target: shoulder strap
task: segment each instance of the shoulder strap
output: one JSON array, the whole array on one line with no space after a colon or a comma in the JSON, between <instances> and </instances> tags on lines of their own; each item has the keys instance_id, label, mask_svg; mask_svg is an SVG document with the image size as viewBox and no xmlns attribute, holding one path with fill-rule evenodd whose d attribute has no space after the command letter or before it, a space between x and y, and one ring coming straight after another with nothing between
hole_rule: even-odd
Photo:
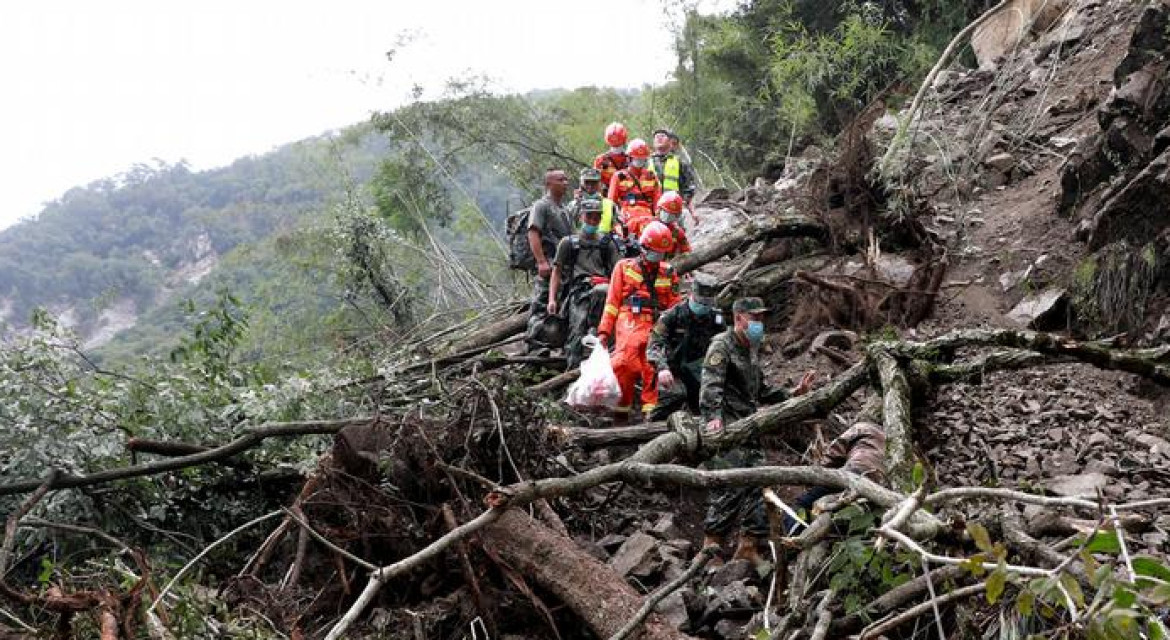
<instances>
[{"instance_id":1,"label":"shoulder strap","mask_svg":"<svg viewBox=\"0 0 1170 640\"><path fill-rule=\"evenodd\" d=\"M569 237L570 241L570 249L562 275L562 282L571 282L574 275L575 265L580 248L580 239L578 235L574 234Z\"/></svg>"},{"instance_id":2,"label":"shoulder strap","mask_svg":"<svg viewBox=\"0 0 1170 640\"><path fill-rule=\"evenodd\" d=\"M628 169L624 169L623 172L625 172L627 177L632 181L633 185L633 189L637 191L639 195L645 198L645 194L641 187L641 182L639 178L635 178L631 173L629 173Z\"/></svg>"},{"instance_id":3,"label":"shoulder strap","mask_svg":"<svg viewBox=\"0 0 1170 640\"><path fill-rule=\"evenodd\" d=\"M655 280L650 280L646 272L644 263L640 261L638 263L640 272L643 277L643 282L646 286L648 291L650 300L655 313L659 312L659 307L657 297L656 288L657 270L655 274Z\"/></svg>"}]
</instances>

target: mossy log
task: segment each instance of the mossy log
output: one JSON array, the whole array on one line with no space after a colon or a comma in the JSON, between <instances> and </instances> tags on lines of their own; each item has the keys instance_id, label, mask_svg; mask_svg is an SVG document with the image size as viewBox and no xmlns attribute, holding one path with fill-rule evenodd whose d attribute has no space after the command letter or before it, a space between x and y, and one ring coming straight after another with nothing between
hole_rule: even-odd
<instances>
[{"instance_id":1,"label":"mossy log","mask_svg":"<svg viewBox=\"0 0 1170 640\"><path fill-rule=\"evenodd\" d=\"M883 398L883 420L886 437L886 466L888 478L893 486L909 490L912 486L912 474L915 461L911 410L910 389L904 372L895 358L886 352L876 349L871 354L879 376Z\"/></svg>"},{"instance_id":2,"label":"mossy log","mask_svg":"<svg viewBox=\"0 0 1170 640\"><path fill-rule=\"evenodd\" d=\"M1104 342L1080 341L1050 333L1019 330L961 330L930 340L921 342L903 341L887 341L874 344L874 348L904 359L938 360L962 347L1000 347L1028 350L1050 355L1071 358L1103 369L1124 371L1142 376L1162 385L1170 385L1170 345L1141 349L1128 349L1118 348Z\"/></svg>"}]
</instances>

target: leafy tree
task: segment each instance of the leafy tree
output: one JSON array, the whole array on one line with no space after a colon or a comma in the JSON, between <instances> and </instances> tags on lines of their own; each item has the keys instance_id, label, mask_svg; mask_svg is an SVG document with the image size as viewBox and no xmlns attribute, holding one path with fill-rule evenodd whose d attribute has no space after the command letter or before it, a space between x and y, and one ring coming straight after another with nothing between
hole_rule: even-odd
<instances>
[{"instance_id":1,"label":"leafy tree","mask_svg":"<svg viewBox=\"0 0 1170 640\"><path fill-rule=\"evenodd\" d=\"M655 94L676 119L677 127L691 147L725 161L733 172L744 178L756 173L774 175L780 172L791 141L801 146L818 137L834 136L866 105L902 83L915 83L925 72L952 35L985 7L985 2L900 1L879 3L850 0L749 0L727 15L707 16L691 11L676 35L677 66L674 81Z\"/></svg>"}]
</instances>

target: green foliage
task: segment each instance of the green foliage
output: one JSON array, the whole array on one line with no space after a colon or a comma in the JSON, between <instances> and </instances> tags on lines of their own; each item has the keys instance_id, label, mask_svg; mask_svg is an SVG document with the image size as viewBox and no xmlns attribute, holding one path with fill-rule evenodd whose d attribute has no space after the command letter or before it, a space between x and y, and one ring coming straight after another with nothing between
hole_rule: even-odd
<instances>
[{"instance_id":1,"label":"green foliage","mask_svg":"<svg viewBox=\"0 0 1170 640\"><path fill-rule=\"evenodd\" d=\"M175 359L145 358L117 371L99 367L84 356L76 336L45 312L36 313L37 325L0 345L0 475L12 481L41 478L50 467L75 475L132 464L124 443L129 436L184 442L227 442L247 427L264 422L352 415L358 410L345 398L328 392L349 377L343 369L283 373L278 380L265 367L239 362L237 350L246 336L248 322L238 300L225 292L211 309L193 308L191 334L182 338ZM98 491L61 491L46 497L32 515L52 520L89 524L150 549L156 567L191 557L196 550L260 511L285 503L285 495L263 491L253 476L215 465L109 485ZM90 579L69 573L89 558L104 563L109 550L91 547L83 538L57 536L44 529L21 531L17 548L35 551L14 568L20 579L48 584ZM325 437L266 443L244 455L260 468L291 467L306 473L329 442ZM20 497L0 497L0 510L11 512ZM260 541L242 537L238 544L255 546Z\"/></svg>"},{"instance_id":2,"label":"green foliage","mask_svg":"<svg viewBox=\"0 0 1170 640\"><path fill-rule=\"evenodd\" d=\"M648 136L653 126L649 122L633 123L642 108L642 94L608 89L584 88L571 91L558 90L524 95L499 95L481 80L452 81L443 99L416 103L375 117L375 125L397 143L420 152L425 144L430 153L416 153L408 159L391 158L375 182L375 193L389 194L402 189L400 177L405 168L426 175L457 179L472 194L497 228L502 227L508 200L522 194L529 200L539 194L543 183L543 175L549 167L563 168L572 175L591 163L594 156L604 150L602 134L609 121L621 120L632 126L634 136ZM384 214L397 208L384 209L379 198L379 210ZM487 194L482 192L494 182L498 185ZM508 188L499 189L501 180Z\"/></svg>"},{"instance_id":3,"label":"green foliage","mask_svg":"<svg viewBox=\"0 0 1170 640\"><path fill-rule=\"evenodd\" d=\"M902 48L893 36L886 21L879 16L871 16L850 12L831 32L814 34L797 21L774 38L771 71L775 85L781 89L780 108L782 120L802 131L808 131L811 125L824 125L835 130L879 94L892 77L912 74L918 70L903 68Z\"/></svg>"},{"instance_id":4,"label":"green foliage","mask_svg":"<svg viewBox=\"0 0 1170 640\"><path fill-rule=\"evenodd\" d=\"M968 523L968 530L981 553L967 559L963 565L977 577L984 575L984 563L996 563L985 579L985 595L988 603L994 605L1004 602L1009 587L1016 589L1016 595L1005 603L1019 619L1017 629L1051 630L1056 634L1028 637L1071 637L1061 632L1071 622L1077 622L1087 638L1105 640L1165 637L1166 631L1159 616L1170 603L1170 571L1163 559L1144 556L1121 558L1117 533L1113 531L1097 531L1090 540L1082 540L1078 558L1088 579L1084 580L1066 570L1045 575L1024 577L1008 569L1004 546L992 543L985 529L976 523ZM1125 578L1130 569L1137 578L1132 581ZM1101 563L1099 555L1107 556L1110 563Z\"/></svg>"},{"instance_id":5,"label":"green foliage","mask_svg":"<svg viewBox=\"0 0 1170 640\"><path fill-rule=\"evenodd\" d=\"M200 315L194 326L193 337L182 339L177 347L170 352L170 359L175 362L186 361L196 365L205 378L220 378L236 373L233 368L232 356L242 339L248 327L247 315L240 307L240 301L226 290L221 290L214 308L202 313L197 312L194 301L188 300L185 305L190 315ZM246 377L232 382L247 382Z\"/></svg>"},{"instance_id":6,"label":"green foliage","mask_svg":"<svg viewBox=\"0 0 1170 640\"><path fill-rule=\"evenodd\" d=\"M445 227L452 221L452 205L448 189L440 180L440 174L432 168L430 160L418 145L407 143L404 149L399 149L382 160L371 184L372 195L379 214L396 230L417 239L423 235L423 228L427 223Z\"/></svg>"},{"instance_id":7,"label":"green foliage","mask_svg":"<svg viewBox=\"0 0 1170 640\"><path fill-rule=\"evenodd\" d=\"M674 81L654 94L690 146L727 161L732 174L742 179L758 172L773 176L782 166L791 140L800 148L817 137L835 135L865 106L891 88L918 83L951 37L984 8L982 2L905 1L877 3L848 0L749 0L725 16L705 16L691 11L676 36L677 67Z\"/></svg>"},{"instance_id":8,"label":"green foliage","mask_svg":"<svg viewBox=\"0 0 1170 640\"><path fill-rule=\"evenodd\" d=\"M875 550L872 538L872 530L877 522L877 514L858 504L851 504L833 515L838 529L846 531L845 537L834 544L826 574L830 576L830 587L840 593L847 613L854 613L879 595L912 579L912 569L910 556L897 552Z\"/></svg>"}]
</instances>

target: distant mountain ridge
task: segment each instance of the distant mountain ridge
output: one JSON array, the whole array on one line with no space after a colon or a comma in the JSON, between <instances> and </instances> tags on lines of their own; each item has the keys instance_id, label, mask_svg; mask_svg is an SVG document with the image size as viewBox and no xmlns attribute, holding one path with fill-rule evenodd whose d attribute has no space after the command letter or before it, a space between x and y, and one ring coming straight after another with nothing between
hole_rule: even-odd
<instances>
[{"instance_id":1,"label":"distant mountain ridge","mask_svg":"<svg viewBox=\"0 0 1170 640\"><path fill-rule=\"evenodd\" d=\"M35 308L45 309L76 330L87 347L100 347L143 315L185 293L214 271L226 254L247 243L255 243L292 228L323 209L348 180L362 185L369 180L390 143L366 124L334 132L282 146L266 154L242 158L225 167L194 173L185 163L138 165L123 174L69 190L35 217L0 231L0 334L26 326Z\"/></svg>"}]
</instances>

